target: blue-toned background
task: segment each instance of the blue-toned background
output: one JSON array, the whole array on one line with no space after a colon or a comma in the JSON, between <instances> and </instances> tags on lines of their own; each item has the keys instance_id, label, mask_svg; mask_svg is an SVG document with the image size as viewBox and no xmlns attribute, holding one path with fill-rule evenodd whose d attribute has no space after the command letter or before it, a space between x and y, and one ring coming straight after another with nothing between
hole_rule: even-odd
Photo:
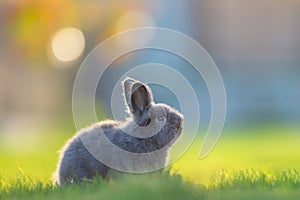
<instances>
[{"instance_id":1,"label":"blue-toned background","mask_svg":"<svg viewBox=\"0 0 300 200\"><path fill-rule=\"evenodd\" d=\"M263 1L253 0L170 1L116 1L93 0L83 1L60 0L47 1L21 0L7 1L0 1L0 163L0 169L12 175L19 166L41 177L50 177L57 160L57 152L67 138L75 133L72 115L72 88L77 70L85 57L95 46L108 37L127 29L146 26L155 26L169 28L182 32L198 41L209 53L217 65L223 77L227 95L227 116L225 128L219 146L207 161L201 161L201 166L212 168L231 166L230 162L221 161L221 157L233 158L232 165L238 163L242 166L265 166L268 159L276 166L283 167L285 163L298 167L299 138L300 102L300 2L296 0ZM202 79L184 59L167 52L149 49L137 51L123 56L113 62L100 81L97 92L98 118L110 118L110 107L111 91L119 77L130 68L144 63L155 62L170 66L184 74L194 87L200 102L201 114L200 132L205 132L210 118L210 99L206 86ZM177 108L178 103L173 94L157 86L153 86L156 100L169 103ZM229 146L235 150L225 155L219 154ZM254 140L258 135L264 137L261 145ZM227 137L234 137L234 141L226 146ZM241 155L234 156L234 152L245 152L246 157ZM235 162L241 157L245 157L245 162ZM200 145L204 135L202 134L197 141ZM111 47L112 52L121 43Z\"/></svg>"}]
</instances>

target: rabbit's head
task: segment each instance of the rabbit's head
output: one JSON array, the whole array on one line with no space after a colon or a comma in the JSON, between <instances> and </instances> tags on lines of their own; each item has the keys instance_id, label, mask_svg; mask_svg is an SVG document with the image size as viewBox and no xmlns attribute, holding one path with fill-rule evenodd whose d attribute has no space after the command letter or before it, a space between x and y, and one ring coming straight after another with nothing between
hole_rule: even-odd
<instances>
[{"instance_id":1,"label":"rabbit's head","mask_svg":"<svg viewBox=\"0 0 300 200\"><path fill-rule=\"evenodd\" d=\"M153 101L153 97L152 92L149 86L136 80L130 78L126 78L123 83L123 87L125 100L128 107L128 110L132 118L129 132L134 135L142 138L153 137L156 141L160 148L166 145L170 145L174 143L181 134L182 128L183 116L176 110L165 104L157 104Z\"/></svg>"}]
</instances>

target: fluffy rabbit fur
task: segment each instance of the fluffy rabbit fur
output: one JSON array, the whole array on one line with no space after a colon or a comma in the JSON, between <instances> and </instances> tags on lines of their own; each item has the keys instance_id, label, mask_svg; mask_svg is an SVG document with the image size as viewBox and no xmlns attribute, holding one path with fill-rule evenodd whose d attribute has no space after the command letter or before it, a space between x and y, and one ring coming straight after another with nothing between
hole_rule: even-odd
<instances>
[{"instance_id":1,"label":"fluffy rabbit fur","mask_svg":"<svg viewBox=\"0 0 300 200\"><path fill-rule=\"evenodd\" d=\"M165 166L167 162L169 148L178 138L181 134L183 117L179 112L167 105L163 104L154 104L151 90L149 86L131 78L126 78L123 82L123 88L125 101L128 108L129 117L125 122L107 121L97 123L85 129L80 130L74 137L69 140L62 150L55 177L57 184L67 184L73 182L79 182L83 179L90 179L97 175L105 177L110 169L110 167L106 166L93 156L83 143L80 137L83 136L91 140L97 151L103 152L107 151L105 144L93 134L102 131L109 140L123 150L134 153L145 153L154 152L160 149L164 149L163 153L158 155L156 159L142 161L149 169L155 165ZM108 151L107 155L113 159L118 161L122 164L124 160L129 158L121 158L114 154L114 152ZM134 166L134 161L130 161Z\"/></svg>"}]
</instances>

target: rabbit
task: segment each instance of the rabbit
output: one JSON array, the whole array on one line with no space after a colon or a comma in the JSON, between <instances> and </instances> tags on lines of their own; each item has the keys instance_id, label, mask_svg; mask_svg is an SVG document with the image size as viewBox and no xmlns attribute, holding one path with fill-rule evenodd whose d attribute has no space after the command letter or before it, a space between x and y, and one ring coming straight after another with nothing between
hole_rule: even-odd
<instances>
[{"instance_id":1,"label":"rabbit","mask_svg":"<svg viewBox=\"0 0 300 200\"><path fill-rule=\"evenodd\" d=\"M125 163L131 163L131 167L135 167L138 162L143 162L143 166L154 169L156 164L162 168L166 166L168 158L168 153L170 148L178 139L182 133L183 115L173 108L165 104L158 103L154 103L151 89L148 85L131 78L126 78L123 82L123 94L127 108L128 118L122 122L109 120L97 123L87 128L81 130L72 138L68 141L61 151L56 173L55 174L55 180L58 185L69 184L73 182L78 183L85 179L91 179L96 176L106 177L109 171L114 169L106 165L94 156L82 141L82 137L91 142L92 148L96 151L103 153L113 161L121 165ZM162 150L159 154L153 154L152 159L147 159L147 156L140 160L134 160L135 158L121 156L106 148L107 146L100 137L94 134L102 132L112 143L127 152L132 153L144 153L148 154Z\"/></svg>"}]
</instances>

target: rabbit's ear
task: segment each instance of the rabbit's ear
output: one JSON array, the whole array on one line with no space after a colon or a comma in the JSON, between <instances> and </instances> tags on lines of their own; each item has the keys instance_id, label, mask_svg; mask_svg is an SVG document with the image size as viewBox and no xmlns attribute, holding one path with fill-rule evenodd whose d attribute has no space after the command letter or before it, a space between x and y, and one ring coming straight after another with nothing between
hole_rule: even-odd
<instances>
[{"instance_id":1,"label":"rabbit's ear","mask_svg":"<svg viewBox=\"0 0 300 200\"><path fill-rule=\"evenodd\" d=\"M124 82L124 91L125 99L130 110L130 111L134 116L134 118L139 125L144 126L148 124L149 124L150 117L149 108L151 105L153 101L152 93L150 87L140 82L133 79L127 78Z\"/></svg>"}]
</instances>

